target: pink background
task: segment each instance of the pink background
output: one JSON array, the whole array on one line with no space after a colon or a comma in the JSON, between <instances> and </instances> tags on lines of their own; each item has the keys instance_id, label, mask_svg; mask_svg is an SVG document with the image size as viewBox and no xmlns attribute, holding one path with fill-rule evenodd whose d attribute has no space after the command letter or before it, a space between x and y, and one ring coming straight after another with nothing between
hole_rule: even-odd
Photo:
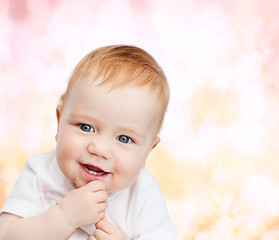
<instances>
[{"instance_id":1,"label":"pink background","mask_svg":"<svg viewBox=\"0 0 279 240\"><path fill-rule=\"evenodd\" d=\"M164 69L171 86L171 100L161 135L162 141L155 151L149 157L147 167L160 182L179 239L194 240L247 240L251 239L277 240L279 236L279 60L279 4L277 0L120 0L66 0L0 0L0 208L4 202L24 165L26 158L54 148L56 127L55 110L57 102L76 63L90 50L109 44L134 44L150 52Z\"/></svg>"}]
</instances>

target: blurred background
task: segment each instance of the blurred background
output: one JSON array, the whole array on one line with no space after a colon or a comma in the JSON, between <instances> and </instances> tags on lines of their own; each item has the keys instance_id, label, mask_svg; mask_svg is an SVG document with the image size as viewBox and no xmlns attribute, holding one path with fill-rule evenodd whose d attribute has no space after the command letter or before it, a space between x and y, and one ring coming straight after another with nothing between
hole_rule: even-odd
<instances>
[{"instance_id":1,"label":"blurred background","mask_svg":"<svg viewBox=\"0 0 279 240\"><path fill-rule=\"evenodd\" d=\"M8 196L28 157L47 151L55 147L56 120L55 109L60 95L64 92L69 77L76 63L88 52L98 47L111 44L130 44L139 46L152 54L165 71L171 87L171 100L161 134L162 141L149 157L147 168L159 180L179 239L190 240L279 240L279 53L279 2L275 0L108 0L0 0L0 196L0 208Z\"/></svg>"}]
</instances>

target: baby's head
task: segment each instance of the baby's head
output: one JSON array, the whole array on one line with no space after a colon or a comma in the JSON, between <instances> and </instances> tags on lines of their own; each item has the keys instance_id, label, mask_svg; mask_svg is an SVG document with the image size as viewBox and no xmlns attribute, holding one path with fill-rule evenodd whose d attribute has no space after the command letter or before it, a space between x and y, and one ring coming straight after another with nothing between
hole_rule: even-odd
<instances>
[{"instance_id":1,"label":"baby's head","mask_svg":"<svg viewBox=\"0 0 279 240\"><path fill-rule=\"evenodd\" d=\"M108 193L121 190L131 185L136 179L144 165L149 152L159 143L160 139L157 135L160 130L169 99L169 90L165 75L153 58L146 52L136 47L130 46L108 46L96 50L90 53L81 60L76 67L70 80L66 92L61 98L57 110L58 125L56 155L58 164L64 175L74 183L76 187L81 187L93 180L102 180L105 184Z\"/></svg>"},{"instance_id":2,"label":"baby's head","mask_svg":"<svg viewBox=\"0 0 279 240\"><path fill-rule=\"evenodd\" d=\"M168 104L169 100L169 86L164 72L151 55L138 47L126 45L113 45L111 46L102 47L94 50L85 56L77 65L69 81L67 91L61 96L58 108L62 113L64 104L67 100L68 97L75 82L80 81L88 81L91 83L98 81L98 86L106 85L113 89L126 85L139 86L148 86L152 94L156 94L158 99L158 108L160 108L160 114L157 129L157 134L161 127Z\"/></svg>"}]
</instances>

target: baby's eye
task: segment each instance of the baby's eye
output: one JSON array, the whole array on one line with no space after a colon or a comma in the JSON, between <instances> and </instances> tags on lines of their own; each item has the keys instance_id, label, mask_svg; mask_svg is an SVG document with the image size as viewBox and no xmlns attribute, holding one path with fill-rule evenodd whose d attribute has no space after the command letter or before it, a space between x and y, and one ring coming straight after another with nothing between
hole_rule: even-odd
<instances>
[{"instance_id":1,"label":"baby's eye","mask_svg":"<svg viewBox=\"0 0 279 240\"><path fill-rule=\"evenodd\" d=\"M130 137L123 135L121 135L117 137L117 141L118 140L123 143L129 143L133 141Z\"/></svg>"},{"instance_id":2,"label":"baby's eye","mask_svg":"<svg viewBox=\"0 0 279 240\"><path fill-rule=\"evenodd\" d=\"M87 124L80 124L80 129L85 132L94 132L94 128Z\"/></svg>"}]
</instances>

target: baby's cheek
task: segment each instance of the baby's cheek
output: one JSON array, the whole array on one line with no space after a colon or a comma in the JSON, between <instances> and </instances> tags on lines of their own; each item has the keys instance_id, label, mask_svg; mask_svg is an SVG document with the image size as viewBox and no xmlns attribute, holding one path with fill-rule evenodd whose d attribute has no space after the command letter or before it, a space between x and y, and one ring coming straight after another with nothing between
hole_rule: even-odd
<instances>
[{"instance_id":1,"label":"baby's cheek","mask_svg":"<svg viewBox=\"0 0 279 240\"><path fill-rule=\"evenodd\" d=\"M58 138L56 149L57 149L57 155L58 159L62 160L63 158L63 162L66 159L73 157L73 154L76 152L78 144L75 140L75 139L70 136L72 135L65 136L65 134L61 134Z\"/></svg>"},{"instance_id":2,"label":"baby's cheek","mask_svg":"<svg viewBox=\"0 0 279 240\"><path fill-rule=\"evenodd\" d=\"M71 158L75 156L78 151L79 146L78 142L74 141L74 139L67 139L66 141L65 139L61 145L61 154L62 154L64 158Z\"/></svg>"},{"instance_id":3,"label":"baby's cheek","mask_svg":"<svg viewBox=\"0 0 279 240\"><path fill-rule=\"evenodd\" d=\"M74 181L74 176L76 159L77 157L75 151L76 151L75 146L72 141L63 141L63 143L57 145L57 150L56 148L57 153L56 154L59 167L65 176L72 181Z\"/></svg>"},{"instance_id":4,"label":"baby's cheek","mask_svg":"<svg viewBox=\"0 0 279 240\"><path fill-rule=\"evenodd\" d=\"M130 162L123 164L120 170L123 174L124 175L126 176L127 180L132 181L137 178L138 175L141 170L142 169L144 165L142 163L135 161L130 161Z\"/></svg>"}]
</instances>

